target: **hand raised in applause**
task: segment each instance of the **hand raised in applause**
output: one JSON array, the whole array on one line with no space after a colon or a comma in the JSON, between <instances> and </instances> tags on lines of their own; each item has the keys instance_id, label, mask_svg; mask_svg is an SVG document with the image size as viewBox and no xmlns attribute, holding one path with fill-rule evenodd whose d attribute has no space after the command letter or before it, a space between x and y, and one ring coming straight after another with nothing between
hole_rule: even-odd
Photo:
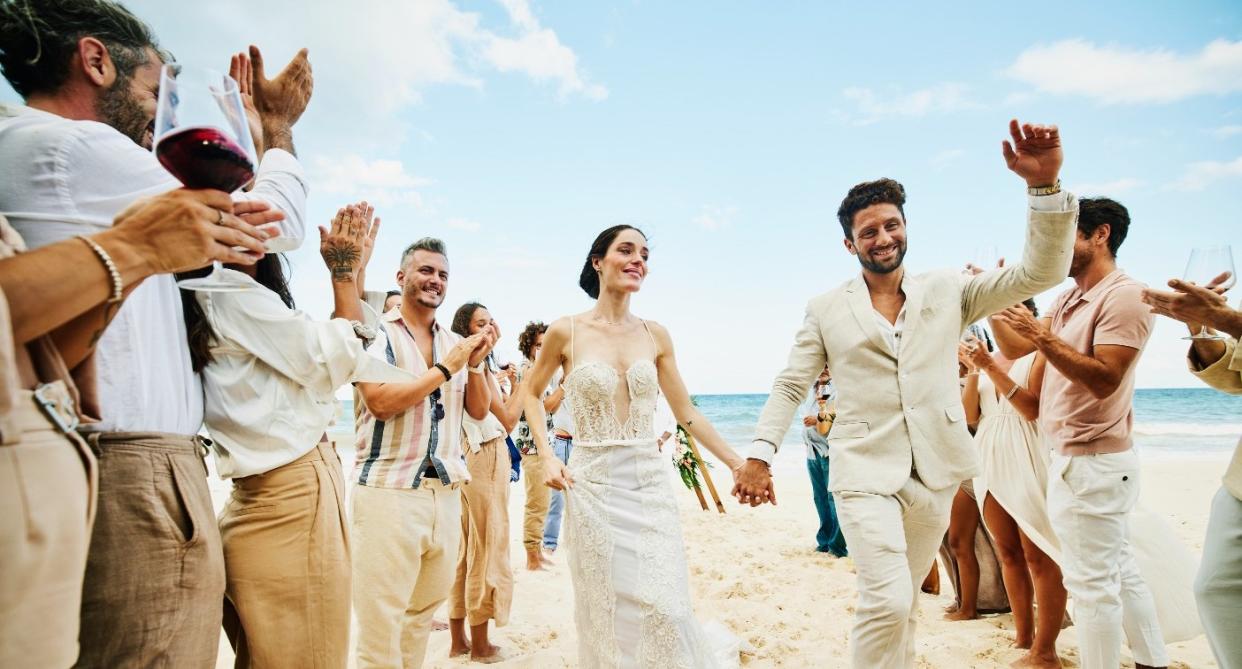
<instances>
[{"instance_id":1,"label":"hand raised in applause","mask_svg":"<svg viewBox=\"0 0 1242 669\"><path fill-rule=\"evenodd\" d=\"M449 370L451 374L455 374L464 368L476 349L481 346L486 335L482 331L460 340L440 362Z\"/></svg>"},{"instance_id":2,"label":"hand raised in applause","mask_svg":"<svg viewBox=\"0 0 1242 669\"><path fill-rule=\"evenodd\" d=\"M1017 335L1032 342L1038 342L1039 338L1045 334L1045 330L1042 324L1023 305L1015 305L995 314L993 318L1007 326Z\"/></svg>"},{"instance_id":3,"label":"hand raised in applause","mask_svg":"<svg viewBox=\"0 0 1242 669\"><path fill-rule=\"evenodd\" d=\"M215 261L232 264L252 265L265 254L263 244L271 235L256 226L281 220L285 217L265 202L234 202L228 194L213 190L191 190L182 188L159 195L138 200L117 215L113 227L99 235L117 237L137 251L156 274L178 272L201 268Z\"/></svg>"},{"instance_id":4,"label":"hand raised in applause","mask_svg":"<svg viewBox=\"0 0 1242 669\"><path fill-rule=\"evenodd\" d=\"M320 252L334 282L354 282L363 267L364 248L371 233L371 215L374 210L364 203L349 205L338 210L331 223L330 228L319 227L320 239Z\"/></svg>"},{"instance_id":5,"label":"hand raised in applause","mask_svg":"<svg viewBox=\"0 0 1242 669\"><path fill-rule=\"evenodd\" d=\"M493 323L486 326L475 335L482 336L469 358L469 366L476 367L484 361L492 350L498 337L498 327Z\"/></svg>"},{"instance_id":6,"label":"hand raised in applause","mask_svg":"<svg viewBox=\"0 0 1242 669\"><path fill-rule=\"evenodd\" d=\"M747 459L744 463L733 470L734 484L731 494L742 504L748 504L754 508L768 501L776 505L776 498L769 465L761 460L753 459Z\"/></svg>"},{"instance_id":7,"label":"hand raised in applause","mask_svg":"<svg viewBox=\"0 0 1242 669\"><path fill-rule=\"evenodd\" d=\"M301 49L287 65L272 80L266 77L263 57L258 47L251 44L249 51L251 66L252 92L254 105L261 117L265 144L270 148L281 148L292 149L291 129L305 111L313 92L313 77L307 49Z\"/></svg>"},{"instance_id":8,"label":"hand raised in applause","mask_svg":"<svg viewBox=\"0 0 1242 669\"><path fill-rule=\"evenodd\" d=\"M255 105L253 93L253 74L252 65L249 55L243 51L232 55L229 70L229 76L237 83L240 96L250 132L255 145L257 155L261 157L263 153L263 132L262 117Z\"/></svg>"},{"instance_id":9,"label":"hand raised in applause","mask_svg":"<svg viewBox=\"0 0 1242 669\"><path fill-rule=\"evenodd\" d=\"M1021 124L1015 119L1010 121L1009 128L1011 140L1005 140L1002 146L1003 154L1008 167L1025 180L1029 187L1047 187L1056 183L1063 160L1063 156L1058 128L1054 125L1043 125Z\"/></svg>"},{"instance_id":10,"label":"hand raised in applause","mask_svg":"<svg viewBox=\"0 0 1242 669\"><path fill-rule=\"evenodd\" d=\"M987 347L976 341L973 345L966 345L966 356L971 366L979 371L986 372L996 367L996 362L992 354L988 352Z\"/></svg>"}]
</instances>

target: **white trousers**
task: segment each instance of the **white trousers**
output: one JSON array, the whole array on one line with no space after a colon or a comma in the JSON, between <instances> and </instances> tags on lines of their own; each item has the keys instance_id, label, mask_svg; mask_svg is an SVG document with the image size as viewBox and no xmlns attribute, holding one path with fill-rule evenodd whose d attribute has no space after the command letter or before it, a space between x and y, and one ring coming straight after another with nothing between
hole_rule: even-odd
<instances>
[{"instance_id":1,"label":"white trousers","mask_svg":"<svg viewBox=\"0 0 1242 669\"><path fill-rule=\"evenodd\" d=\"M1137 454L1132 449L1121 453L1077 456L1051 455L1047 501L1052 526L1061 545L1063 582L1073 602L1074 623L1080 647L1080 666L1084 669L1116 669L1120 666L1123 629L1135 661L1148 666L1166 666L1170 663L1164 645L1153 598L1139 571L1129 539L1128 519L1139 495L1139 466Z\"/></svg>"},{"instance_id":2,"label":"white trousers","mask_svg":"<svg viewBox=\"0 0 1242 669\"><path fill-rule=\"evenodd\" d=\"M915 620L920 586L931 566L948 526L952 500L959 486L929 490L917 476L912 476L895 495L883 495L845 491L834 493L839 521L856 568L859 594L851 637L852 665L856 669L911 669L914 665Z\"/></svg>"}]
</instances>

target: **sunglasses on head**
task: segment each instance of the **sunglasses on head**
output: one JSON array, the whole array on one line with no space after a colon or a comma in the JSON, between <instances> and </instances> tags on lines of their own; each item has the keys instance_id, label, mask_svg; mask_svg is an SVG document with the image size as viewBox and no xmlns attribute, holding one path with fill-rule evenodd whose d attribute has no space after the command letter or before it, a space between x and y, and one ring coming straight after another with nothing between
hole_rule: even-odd
<instances>
[{"instance_id":1,"label":"sunglasses on head","mask_svg":"<svg viewBox=\"0 0 1242 669\"><path fill-rule=\"evenodd\" d=\"M429 399L432 403L432 417L433 421L442 421L445 417L445 410L442 401L442 397L440 388L437 388L430 394Z\"/></svg>"}]
</instances>

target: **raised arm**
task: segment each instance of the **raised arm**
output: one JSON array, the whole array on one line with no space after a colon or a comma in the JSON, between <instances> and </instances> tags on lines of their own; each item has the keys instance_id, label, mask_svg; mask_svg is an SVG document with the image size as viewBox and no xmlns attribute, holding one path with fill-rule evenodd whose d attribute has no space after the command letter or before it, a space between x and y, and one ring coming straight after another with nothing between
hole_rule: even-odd
<instances>
[{"instance_id":1,"label":"raised arm","mask_svg":"<svg viewBox=\"0 0 1242 669\"><path fill-rule=\"evenodd\" d=\"M1066 278L1072 257L1078 203L1073 196L1059 189L1059 171L1063 160L1059 132L1056 126L1020 125L1014 120L1010 122L1011 140L1003 142L1003 154L1009 168L1025 181L1030 191L1027 232L1022 259L1018 264L963 278L962 303L963 322L968 324L1053 287Z\"/></svg>"}]
</instances>

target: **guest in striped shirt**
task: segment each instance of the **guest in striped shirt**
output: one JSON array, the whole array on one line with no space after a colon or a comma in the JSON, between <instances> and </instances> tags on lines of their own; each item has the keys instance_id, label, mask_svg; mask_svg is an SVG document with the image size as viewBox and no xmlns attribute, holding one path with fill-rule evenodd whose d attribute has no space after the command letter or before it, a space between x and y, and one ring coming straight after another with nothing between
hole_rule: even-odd
<instances>
[{"instance_id":1,"label":"guest in striped shirt","mask_svg":"<svg viewBox=\"0 0 1242 669\"><path fill-rule=\"evenodd\" d=\"M450 268L443 241L424 237L406 249L396 279L402 291L402 306L384 314L369 353L419 377L412 383L356 383L365 405L359 431L352 506L353 598L358 624L357 667L421 667L434 612L446 599L453 583L461 535L460 485L470 480L461 445L463 413L481 421L490 409L492 380L484 362L496 341L492 326L464 339L437 324L436 311L445 298Z\"/></svg>"}]
</instances>

